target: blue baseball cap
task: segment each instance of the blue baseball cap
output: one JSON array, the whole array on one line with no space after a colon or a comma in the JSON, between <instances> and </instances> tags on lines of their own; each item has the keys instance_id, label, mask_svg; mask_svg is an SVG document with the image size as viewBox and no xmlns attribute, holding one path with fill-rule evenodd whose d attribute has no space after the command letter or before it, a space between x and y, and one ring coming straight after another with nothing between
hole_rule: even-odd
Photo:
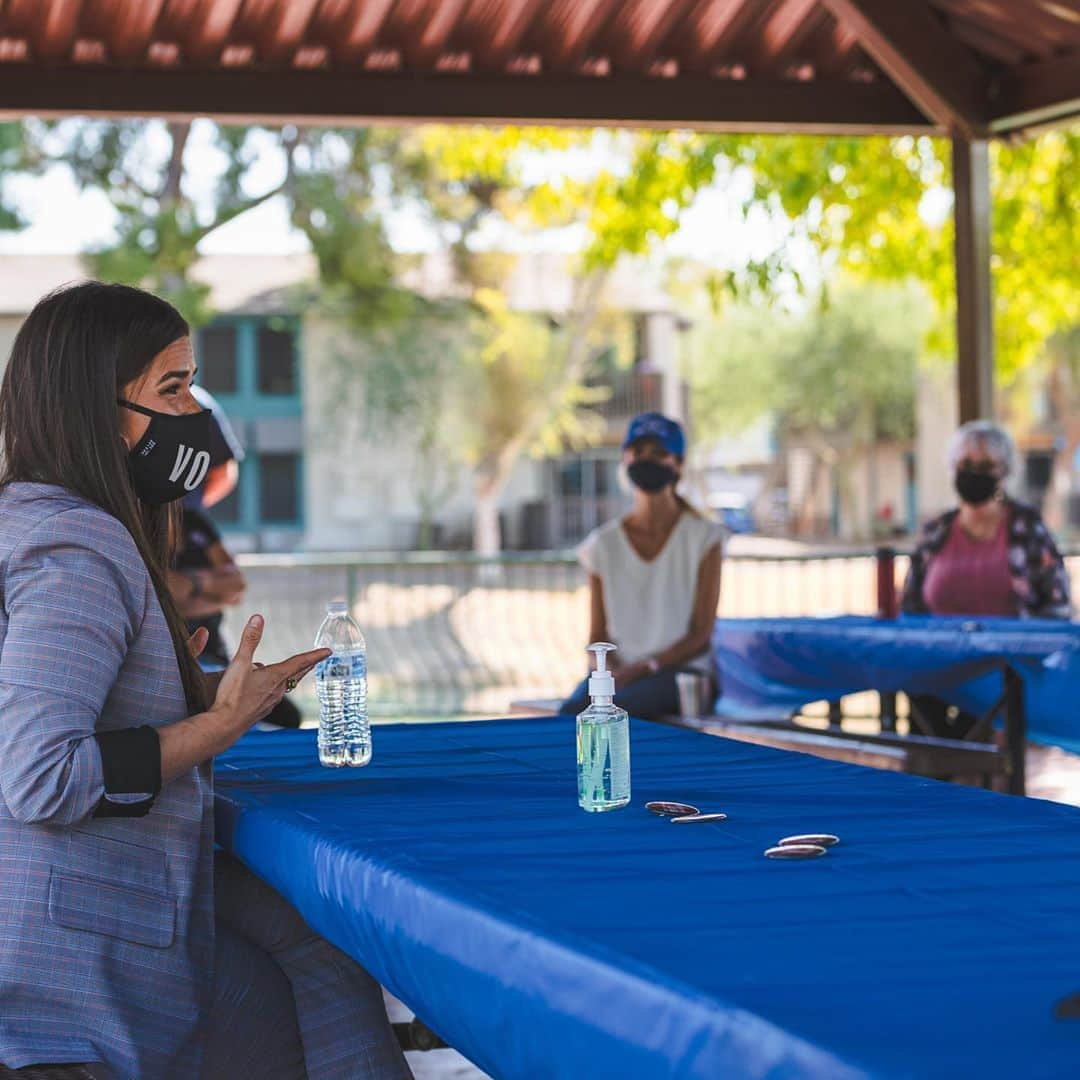
<instances>
[{"instance_id":1,"label":"blue baseball cap","mask_svg":"<svg viewBox=\"0 0 1080 1080\"><path fill-rule=\"evenodd\" d=\"M642 439L651 438L660 443L666 451L680 458L685 457L686 440L682 426L677 422L657 412L646 412L637 415L631 420L623 444L623 449Z\"/></svg>"}]
</instances>

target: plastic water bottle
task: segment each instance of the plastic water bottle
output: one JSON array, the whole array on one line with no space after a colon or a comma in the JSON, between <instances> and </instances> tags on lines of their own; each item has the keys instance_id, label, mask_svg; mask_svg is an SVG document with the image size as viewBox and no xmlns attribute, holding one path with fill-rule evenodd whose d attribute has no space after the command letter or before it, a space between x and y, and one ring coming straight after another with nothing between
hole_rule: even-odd
<instances>
[{"instance_id":1,"label":"plastic water bottle","mask_svg":"<svg viewBox=\"0 0 1080 1080\"><path fill-rule=\"evenodd\" d=\"M357 624L351 617L344 601L330 602L313 647L332 649L332 655L316 666L316 685L320 706L318 734L318 748L320 764L330 767L368 765L372 756L372 742L367 710L367 664L365 640Z\"/></svg>"},{"instance_id":2,"label":"plastic water bottle","mask_svg":"<svg viewBox=\"0 0 1080 1080\"><path fill-rule=\"evenodd\" d=\"M578 715L576 727L577 739L578 800L581 808L590 812L602 812L625 807L630 801L630 754L628 713L613 704L614 678L606 666L606 656L615 646L604 641L588 646L596 654L596 668L589 680L589 694L592 702L587 709Z\"/></svg>"}]
</instances>

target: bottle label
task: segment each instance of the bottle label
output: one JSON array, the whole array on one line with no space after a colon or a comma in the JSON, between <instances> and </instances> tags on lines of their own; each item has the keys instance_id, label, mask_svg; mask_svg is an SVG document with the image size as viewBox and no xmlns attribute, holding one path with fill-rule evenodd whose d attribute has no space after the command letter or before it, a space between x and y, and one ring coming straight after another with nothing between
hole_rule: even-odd
<instances>
[{"instance_id":1,"label":"bottle label","mask_svg":"<svg viewBox=\"0 0 1080 1080\"><path fill-rule=\"evenodd\" d=\"M316 677L322 679L344 679L365 677L367 673L366 656L362 651L352 653L336 653L318 664L316 668Z\"/></svg>"}]
</instances>

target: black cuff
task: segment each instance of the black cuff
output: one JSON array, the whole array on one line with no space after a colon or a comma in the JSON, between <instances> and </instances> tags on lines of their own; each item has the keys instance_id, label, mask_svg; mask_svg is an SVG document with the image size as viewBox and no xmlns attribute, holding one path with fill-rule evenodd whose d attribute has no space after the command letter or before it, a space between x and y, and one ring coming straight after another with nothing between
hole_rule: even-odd
<instances>
[{"instance_id":1,"label":"black cuff","mask_svg":"<svg viewBox=\"0 0 1080 1080\"><path fill-rule=\"evenodd\" d=\"M95 733L102 760L105 795L94 812L94 816L142 816L148 813L161 787L160 739L155 728L148 726Z\"/></svg>"}]
</instances>

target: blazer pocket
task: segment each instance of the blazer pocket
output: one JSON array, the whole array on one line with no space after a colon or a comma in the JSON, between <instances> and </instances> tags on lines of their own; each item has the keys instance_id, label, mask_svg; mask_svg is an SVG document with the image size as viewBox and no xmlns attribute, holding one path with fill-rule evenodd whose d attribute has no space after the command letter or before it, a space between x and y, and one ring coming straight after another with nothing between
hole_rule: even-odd
<instances>
[{"instance_id":1,"label":"blazer pocket","mask_svg":"<svg viewBox=\"0 0 1080 1080\"><path fill-rule=\"evenodd\" d=\"M166 893L112 883L101 879L59 871L54 868L50 877L48 909L50 921L66 928L89 932L133 943L161 949L169 948L175 939L176 901Z\"/></svg>"}]
</instances>

